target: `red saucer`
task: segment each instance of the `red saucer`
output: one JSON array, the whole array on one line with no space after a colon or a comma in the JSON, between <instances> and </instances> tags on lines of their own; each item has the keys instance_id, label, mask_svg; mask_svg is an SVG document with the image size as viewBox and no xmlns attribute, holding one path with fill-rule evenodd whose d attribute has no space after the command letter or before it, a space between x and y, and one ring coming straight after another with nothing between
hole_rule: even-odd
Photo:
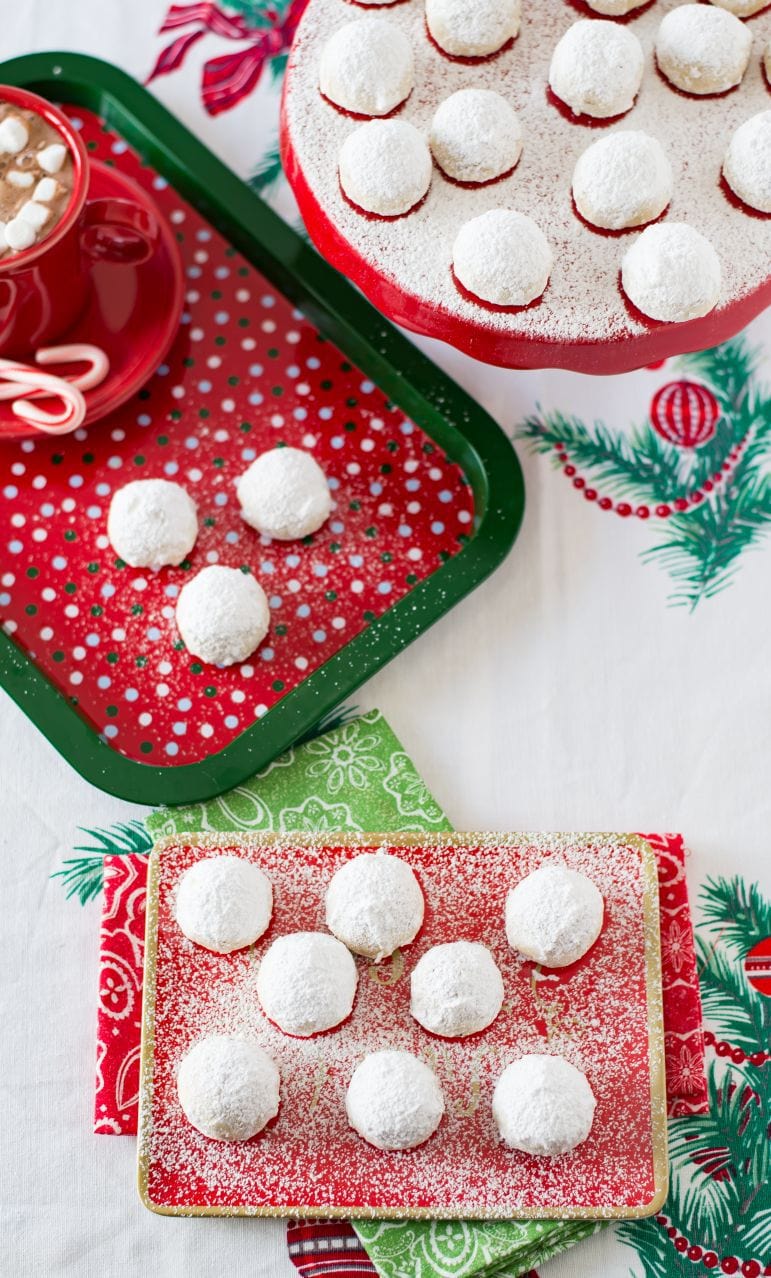
<instances>
[{"instance_id":1,"label":"red saucer","mask_svg":"<svg viewBox=\"0 0 771 1278\"><path fill-rule=\"evenodd\" d=\"M108 165L92 159L89 195L93 198L130 198L152 214L160 226L157 248L148 259L135 265L95 260L91 268L92 287L90 299L79 320L54 344L87 343L100 347L107 354L111 367L105 381L85 394L87 413L83 425L91 424L120 406L142 387L167 354L176 335L184 301L184 274L174 234L150 196L134 181ZM8 402L0 402L0 440L33 436L37 433L13 415ZM47 366L46 372L71 373L76 367Z\"/></svg>"}]
</instances>

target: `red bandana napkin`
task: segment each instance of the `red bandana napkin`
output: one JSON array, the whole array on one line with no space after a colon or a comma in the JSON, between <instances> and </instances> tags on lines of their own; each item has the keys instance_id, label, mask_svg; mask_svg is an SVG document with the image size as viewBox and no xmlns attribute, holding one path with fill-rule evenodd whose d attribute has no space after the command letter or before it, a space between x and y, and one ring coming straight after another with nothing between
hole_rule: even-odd
<instances>
[{"instance_id":1,"label":"red bandana napkin","mask_svg":"<svg viewBox=\"0 0 771 1278\"><path fill-rule=\"evenodd\" d=\"M94 1131L98 1134L134 1134L137 1130L142 977L144 940L147 858L143 853L105 857L105 879L100 946L99 993ZM663 989L668 1106L670 1115L707 1112L703 1027L695 953L684 866L685 850L681 835L646 834L657 858L660 899Z\"/></svg>"}]
</instances>

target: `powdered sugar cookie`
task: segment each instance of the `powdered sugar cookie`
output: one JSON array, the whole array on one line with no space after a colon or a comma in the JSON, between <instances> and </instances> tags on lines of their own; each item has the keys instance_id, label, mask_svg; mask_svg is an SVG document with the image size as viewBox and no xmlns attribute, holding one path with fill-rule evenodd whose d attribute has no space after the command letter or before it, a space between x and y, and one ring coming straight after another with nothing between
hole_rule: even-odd
<instances>
[{"instance_id":1,"label":"powdered sugar cookie","mask_svg":"<svg viewBox=\"0 0 771 1278\"><path fill-rule=\"evenodd\" d=\"M492 1024L500 1012L504 996L503 978L488 948L482 944L464 941L457 941L434 946L423 955L412 972L410 1010L413 1017L427 1030L442 1037L457 1038L480 1032Z\"/></svg>"},{"instance_id":2,"label":"powdered sugar cookie","mask_svg":"<svg viewBox=\"0 0 771 1278\"><path fill-rule=\"evenodd\" d=\"M198 535L198 523L195 503L181 484L155 478L133 481L116 490L111 500L107 523L107 533L111 544L117 555L131 567L143 567L157 570L164 566L180 564L192 550Z\"/></svg>"},{"instance_id":3,"label":"powdered sugar cookie","mask_svg":"<svg viewBox=\"0 0 771 1278\"><path fill-rule=\"evenodd\" d=\"M269 948L262 959L257 976L257 995L265 1015L286 1034L298 1037L308 1037L332 1028L345 1020L352 1010L358 979L356 964L348 949L334 937L324 933L298 932L279 937Z\"/></svg>"},{"instance_id":4,"label":"powdered sugar cookie","mask_svg":"<svg viewBox=\"0 0 771 1278\"><path fill-rule=\"evenodd\" d=\"M309 452L290 447L272 449L260 455L235 482L243 519L262 534L281 541L299 539L314 533L324 524L332 510L332 500L325 474Z\"/></svg>"},{"instance_id":5,"label":"powdered sugar cookie","mask_svg":"<svg viewBox=\"0 0 771 1278\"><path fill-rule=\"evenodd\" d=\"M493 1095L493 1115L503 1140L511 1147L536 1156L554 1157L574 1149L586 1140L591 1130L596 1104L596 1100L586 1076L562 1056L531 1054L520 1058L505 1069L498 1080Z\"/></svg>"},{"instance_id":6,"label":"powdered sugar cookie","mask_svg":"<svg viewBox=\"0 0 771 1278\"><path fill-rule=\"evenodd\" d=\"M383 1150L408 1150L423 1144L436 1130L442 1118L445 1106L441 1088L435 1075L428 1065L407 1051L384 1050L367 1055L353 1073L346 1094L346 1109L350 1125L370 1144Z\"/></svg>"},{"instance_id":7,"label":"powdered sugar cookie","mask_svg":"<svg viewBox=\"0 0 771 1278\"><path fill-rule=\"evenodd\" d=\"M623 258L621 269L622 286L629 300L644 314L655 321L681 322L708 314L719 301L721 286L721 265L713 246L702 234L687 224L664 222L647 227L635 241Z\"/></svg>"},{"instance_id":8,"label":"powdered sugar cookie","mask_svg":"<svg viewBox=\"0 0 771 1278\"><path fill-rule=\"evenodd\" d=\"M585 0L586 5L595 12L608 17L620 17L625 16L634 10L649 3L649 0Z\"/></svg>"},{"instance_id":9,"label":"powdered sugar cookie","mask_svg":"<svg viewBox=\"0 0 771 1278\"><path fill-rule=\"evenodd\" d=\"M768 7L769 0L710 0L711 3L730 12L741 19L750 17Z\"/></svg>"},{"instance_id":10,"label":"powdered sugar cookie","mask_svg":"<svg viewBox=\"0 0 771 1278\"><path fill-rule=\"evenodd\" d=\"M700 96L725 92L741 82L748 64L752 43L751 33L738 18L726 10L699 3L683 5L669 11L662 20L656 36L655 50L658 67L671 84L684 92Z\"/></svg>"},{"instance_id":11,"label":"powdered sugar cookie","mask_svg":"<svg viewBox=\"0 0 771 1278\"><path fill-rule=\"evenodd\" d=\"M386 116L407 99L413 87L414 70L412 47L405 34L386 19L368 15L348 23L333 33L322 50L319 66L319 88L324 97L345 111L364 116Z\"/></svg>"},{"instance_id":12,"label":"powdered sugar cookie","mask_svg":"<svg viewBox=\"0 0 771 1278\"><path fill-rule=\"evenodd\" d=\"M271 882L259 867L240 857L222 855L206 858L195 863L181 877L175 898L175 917L180 929L188 939L215 953L226 954L253 944L266 931L272 915L273 895Z\"/></svg>"},{"instance_id":13,"label":"powdered sugar cookie","mask_svg":"<svg viewBox=\"0 0 771 1278\"><path fill-rule=\"evenodd\" d=\"M613 118L630 110L641 85L644 66L644 54L639 39L625 27L601 20L580 20L571 26L559 41L552 56L549 72L549 85L553 93L575 114L601 118Z\"/></svg>"},{"instance_id":14,"label":"powdered sugar cookie","mask_svg":"<svg viewBox=\"0 0 771 1278\"><path fill-rule=\"evenodd\" d=\"M587 952L598 938L602 927L604 912L603 898L596 886L587 876L558 863L546 863L525 877L508 892L505 907L505 921L507 938L512 948L531 960L549 967L561 968L575 962Z\"/></svg>"},{"instance_id":15,"label":"powdered sugar cookie","mask_svg":"<svg viewBox=\"0 0 771 1278\"><path fill-rule=\"evenodd\" d=\"M232 1036L212 1035L197 1042L182 1059L177 1076L177 1091L181 1107L191 1125L210 1139L225 1141L245 1141L257 1134L278 1113L279 1105L280 1078L278 1068L270 1056L252 1041Z\"/></svg>"},{"instance_id":16,"label":"powdered sugar cookie","mask_svg":"<svg viewBox=\"0 0 771 1278\"><path fill-rule=\"evenodd\" d=\"M576 208L585 220L600 228L616 230L643 225L658 218L671 201L673 182L672 168L664 150L656 139L641 131L621 130L601 138L586 149L579 158L574 169L572 188Z\"/></svg>"},{"instance_id":17,"label":"powdered sugar cookie","mask_svg":"<svg viewBox=\"0 0 771 1278\"><path fill-rule=\"evenodd\" d=\"M411 124L404 120L369 121L355 130L344 140L339 157L339 178L344 194L359 209L381 216L401 216L421 202L430 187L432 167L430 150L424 136Z\"/></svg>"},{"instance_id":18,"label":"powdered sugar cookie","mask_svg":"<svg viewBox=\"0 0 771 1278\"><path fill-rule=\"evenodd\" d=\"M466 183L482 183L490 181L512 170L518 162L522 148L522 129L516 112L500 94L491 90L469 88L457 91L442 102L434 115L429 136L430 147L435 161L445 174L456 181Z\"/></svg>"},{"instance_id":19,"label":"powdered sugar cookie","mask_svg":"<svg viewBox=\"0 0 771 1278\"><path fill-rule=\"evenodd\" d=\"M453 246L453 268L457 281L476 297L493 305L508 307L526 306L540 296L546 288L552 265L552 252L546 237L533 220L515 211L494 209L474 218L461 227Z\"/></svg>"},{"instance_id":20,"label":"powdered sugar cookie","mask_svg":"<svg viewBox=\"0 0 771 1278\"><path fill-rule=\"evenodd\" d=\"M762 212L771 213L771 109L754 115L739 127L730 139L723 166L723 173L728 184L737 196L750 207Z\"/></svg>"},{"instance_id":21,"label":"powdered sugar cookie","mask_svg":"<svg viewBox=\"0 0 771 1278\"><path fill-rule=\"evenodd\" d=\"M245 660L260 644L268 631L270 620L269 604L263 589L253 577L236 569L220 565L211 565L201 570L182 587L176 604L176 621L182 639L190 653L205 662L226 666Z\"/></svg>"},{"instance_id":22,"label":"powdered sugar cookie","mask_svg":"<svg viewBox=\"0 0 771 1278\"><path fill-rule=\"evenodd\" d=\"M333 876L328 886L325 899L326 922L331 932L351 950L379 962L414 939L422 924L424 915L424 900L422 890L410 866L397 857L383 852L360 854L344 864Z\"/></svg>"},{"instance_id":23,"label":"powdered sugar cookie","mask_svg":"<svg viewBox=\"0 0 771 1278\"><path fill-rule=\"evenodd\" d=\"M521 0L426 0L426 21L429 33L437 45L446 53L455 57L484 57L495 53L519 33L521 10Z\"/></svg>"}]
</instances>

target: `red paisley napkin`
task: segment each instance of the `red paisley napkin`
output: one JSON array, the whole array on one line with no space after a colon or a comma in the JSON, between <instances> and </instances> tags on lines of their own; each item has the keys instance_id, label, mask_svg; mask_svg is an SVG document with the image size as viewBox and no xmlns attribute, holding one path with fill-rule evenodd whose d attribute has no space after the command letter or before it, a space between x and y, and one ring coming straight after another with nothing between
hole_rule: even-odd
<instances>
[{"instance_id":1,"label":"red paisley napkin","mask_svg":"<svg viewBox=\"0 0 771 1278\"><path fill-rule=\"evenodd\" d=\"M106 857L101 934L94 1131L99 1134L135 1134L137 1129L142 975L147 859L143 854ZM707 1105L702 1018L694 944L684 866L685 850L681 835L646 834L657 858L660 899L663 990L668 1107L670 1115L707 1112Z\"/></svg>"}]
</instances>

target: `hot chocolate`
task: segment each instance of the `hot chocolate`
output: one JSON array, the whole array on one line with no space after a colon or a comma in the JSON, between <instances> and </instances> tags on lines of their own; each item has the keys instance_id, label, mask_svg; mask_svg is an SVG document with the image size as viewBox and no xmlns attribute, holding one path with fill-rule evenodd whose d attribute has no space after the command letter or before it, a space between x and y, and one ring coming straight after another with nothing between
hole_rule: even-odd
<instances>
[{"instance_id":1,"label":"hot chocolate","mask_svg":"<svg viewBox=\"0 0 771 1278\"><path fill-rule=\"evenodd\" d=\"M70 149L57 129L36 112L0 101L0 262L46 238L58 224L70 202L73 186L73 161Z\"/></svg>"}]
</instances>

